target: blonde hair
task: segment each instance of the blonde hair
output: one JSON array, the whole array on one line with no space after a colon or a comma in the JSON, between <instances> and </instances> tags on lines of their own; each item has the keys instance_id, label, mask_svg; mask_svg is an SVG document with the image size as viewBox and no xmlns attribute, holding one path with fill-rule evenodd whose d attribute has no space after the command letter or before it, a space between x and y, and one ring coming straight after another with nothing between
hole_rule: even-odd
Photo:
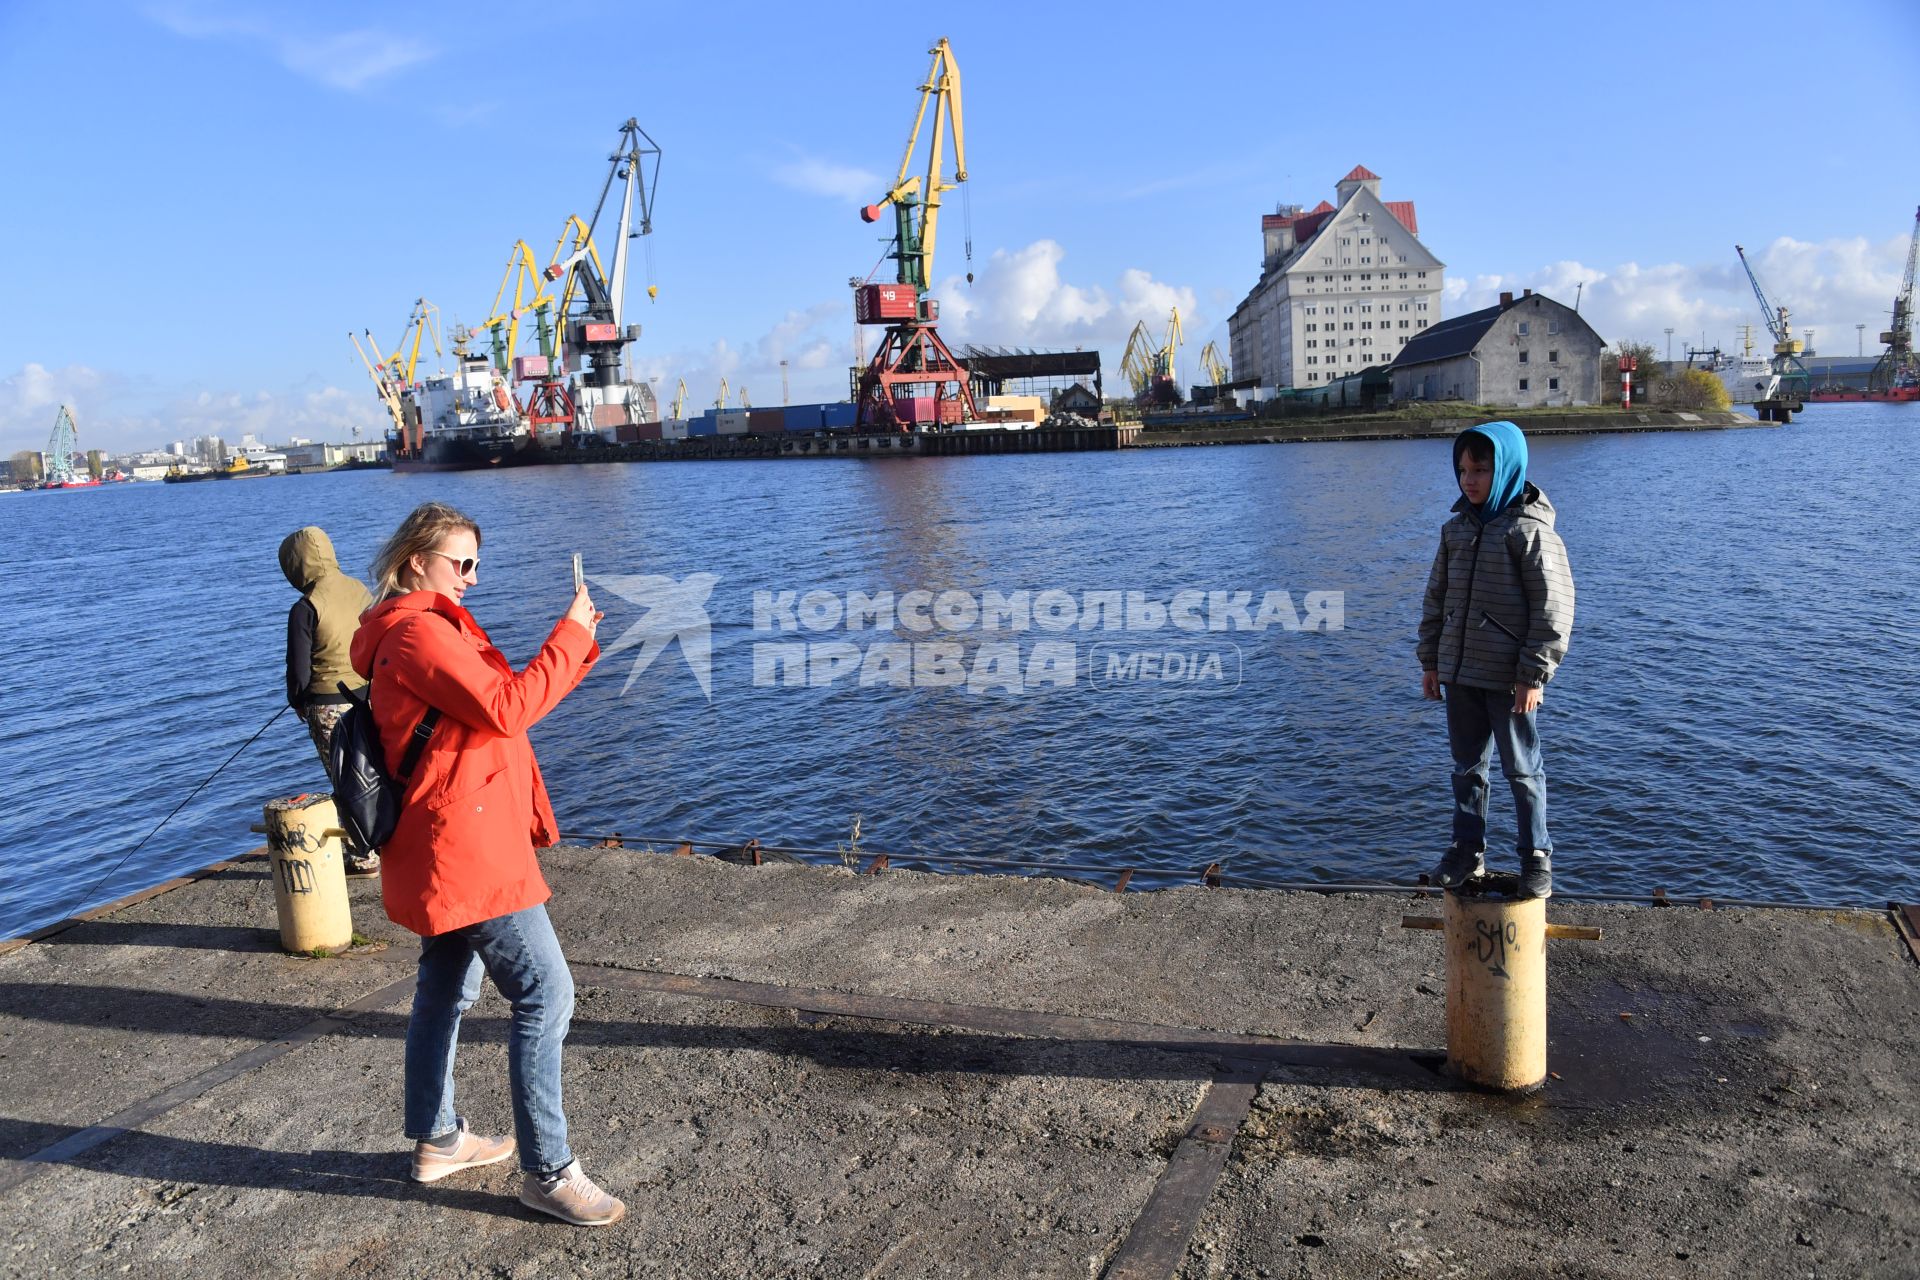
<instances>
[{"instance_id":1,"label":"blonde hair","mask_svg":"<svg viewBox=\"0 0 1920 1280\"><path fill-rule=\"evenodd\" d=\"M379 550L372 563L371 574L375 581L374 595L376 604L411 590L401 583L401 575L408 571L410 561L414 556L436 551L441 541L451 533L468 530L473 534L477 550L481 537L480 528L474 520L450 505L437 502L426 502L414 509Z\"/></svg>"}]
</instances>

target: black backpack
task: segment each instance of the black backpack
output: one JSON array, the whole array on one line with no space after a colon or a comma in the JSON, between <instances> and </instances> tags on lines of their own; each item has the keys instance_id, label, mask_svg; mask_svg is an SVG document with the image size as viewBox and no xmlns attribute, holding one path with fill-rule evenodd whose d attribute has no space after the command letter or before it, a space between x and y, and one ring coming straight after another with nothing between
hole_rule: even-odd
<instances>
[{"instance_id":1,"label":"black backpack","mask_svg":"<svg viewBox=\"0 0 1920 1280\"><path fill-rule=\"evenodd\" d=\"M442 713L430 708L413 732L397 771L390 775L385 766L380 739L366 691L356 692L341 683L341 692L351 700L337 722L330 741L327 763L339 822L366 850L376 850L392 837L400 815L405 782L410 777Z\"/></svg>"}]
</instances>

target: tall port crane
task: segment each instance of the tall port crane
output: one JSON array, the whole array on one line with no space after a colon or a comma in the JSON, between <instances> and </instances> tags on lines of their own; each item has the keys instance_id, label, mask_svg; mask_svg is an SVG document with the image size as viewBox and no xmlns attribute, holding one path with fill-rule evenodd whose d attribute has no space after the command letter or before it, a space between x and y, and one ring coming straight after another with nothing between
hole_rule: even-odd
<instances>
[{"instance_id":1,"label":"tall port crane","mask_svg":"<svg viewBox=\"0 0 1920 1280\"><path fill-rule=\"evenodd\" d=\"M1143 398L1150 388L1154 355L1153 342L1144 320L1138 321L1130 333L1123 353L1121 368L1136 398Z\"/></svg>"},{"instance_id":2,"label":"tall port crane","mask_svg":"<svg viewBox=\"0 0 1920 1280\"><path fill-rule=\"evenodd\" d=\"M1869 373L1868 386L1870 392L1891 392L1894 388L1920 385L1920 361L1913 350L1912 314L1917 265L1920 261L1920 210L1916 210L1915 225L1910 244L1901 288L1895 299L1890 329L1881 333L1878 338L1887 348Z\"/></svg>"},{"instance_id":3,"label":"tall port crane","mask_svg":"<svg viewBox=\"0 0 1920 1280\"><path fill-rule=\"evenodd\" d=\"M592 218L583 224L575 217L564 227L555 259L545 270L548 280L566 279L559 318L566 352L583 356L587 365L573 389L573 401L589 418L600 405L628 407L628 396L640 394L638 387L630 391L622 376L623 350L639 337L640 326L623 324L630 240L652 233L651 217L659 171L660 149L632 117L621 128L619 145L609 159L608 175ZM604 270L592 238L615 181L621 182L623 193L617 228L613 231L613 266ZM648 297L657 296L657 287L648 285ZM633 220L637 202L639 215L637 229Z\"/></svg>"},{"instance_id":4,"label":"tall port crane","mask_svg":"<svg viewBox=\"0 0 1920 1280\"><path fill-rule=\"evenodd\" d=\"M1199 359L1203 375L1211 386L1218 387L1223 386L1230 381L1230 373L1226 363L1222 358L1214 341L1209 341L1202 349Z\"/></svg>"},{"instance_id":5,"label":"tall port crane","mask_svg":"<svg viewBox=\"0 0 1920 1280\"><path fill-rule=\"evenodd\" d=\"M1789 309L1783 306L1776 307L1770 302L1745 255L1743 247L1736 244L1736 250L1760 306L1765 324L1774 339L1772 369L1781 378L1779 394L1784 400L1803 400L1810 385L1810 376L1800 357L1804 345L1792 333Z\"/></svg>"},{"instance_id":6,"label":"tall port crane","mask_svg":"<svg viewBox=\"0 0 1920 1280\"><path fill-rule=\"evenodd\" d=\"M1182 399L1175 375L1175 357L1184 340L1181 318L1177 306L1171 309L1164 340L1155 348L1143 321L1137 323L1123 356L1122 368L1133 387L1137 401L1144 406L1166 406L1180 403Z\"/></svg>"},{"instance_id":7,"label":"tall port crane","mask_svg":"<svg viewBox=\"0 0 1920 1280\"><path fill-rule=\"evenodd\" d=\"M895 232L888 255L897 263L894 284L854 279L856 323L887 325L881 344L855 383L856 423L860 429L908 430L916 426L977 417L966 368L952 354L937 333L938 303L927 296L943 194L967 181L960 72L948 41L942 37L930 51L932 63L920 90L919 106L896 178L881 200L860 210L863 221L876 223L889 205L895 213ZM910 174L930 105L934 116L925 175ZM950 129L954 165L951 182L946 177L944 147Z\"/></svg>"},{"instance_id":8,"label":"tall port crane","mask_svg":"<svg viewBox=\"0 0 1920 1280\"><path fill-rule=\"evenodd\" d=\"M555 355L551 317L555 300L547 288L548 278L540 267L530 246L523 240L518 240L512 249L490 314L483 326L489 334L495 367L504 376L512 374L511 358L518 353L521 321L530 314L535 318L539 355L551 360ZM506 305L510 288L512 297L511 306Z\"/></svg>"},{"instance_id":9,"label":"tall port crane","mask_svg":"<svg viewBox=\"0 0 1920 1280\"><path fill-rule=\"evenodd\" d=\"M388 411L403 449L418 450L424 434L415 406L404 394L415 386L418 361L423 340L431 336L435 357L444 356L438 329L438 309L426 299L418 298L406 327L391 355L383 355L370 330L365 330L366 348L350 332L349 336L376 386L377 394Z\"/></svg>"}]
</instances>

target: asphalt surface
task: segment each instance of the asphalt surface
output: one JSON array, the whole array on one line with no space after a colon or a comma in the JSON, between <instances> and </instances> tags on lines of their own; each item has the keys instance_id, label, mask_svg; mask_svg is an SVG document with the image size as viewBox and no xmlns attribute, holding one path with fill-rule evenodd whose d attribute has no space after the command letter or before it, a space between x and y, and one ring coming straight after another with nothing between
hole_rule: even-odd
<instances>
[{"instance_id":1,"label":"asphalt surface","mask_svg":"<svg viewBox=\"0 0 1920 1280\"><path fill-rule=\"evenodd\" d=\"M632 850L548 850L554 919L580 988L565 1077L573 1144L589 1172L630 1204L627 1221L605 1231L570 1228L522 1209L512 1162L413 1187L398 1126L412 940L381 916L374 884L353 884L356 925L375 945L331 960L282 955L264 861L254 860L0 958L0 1275L844 1277L1915 1276L1920 1270L1920 1082L1910 1050L1920 970L1881 914L1552 905L1551 920L1603 927L1603 941L1550 944L1550 1081L1538 1094L1512 1099L1460 1089L1440 1067L1444 983L1439 935L1400 928L1401 915L1438 913L1413 897L1190 889L1124 894L1060 880L741 865ZM481 1130L508 1130L504 1005L490 990L469 1017L459 1062L460 1108Z\"/></svg>"}]
</instances>

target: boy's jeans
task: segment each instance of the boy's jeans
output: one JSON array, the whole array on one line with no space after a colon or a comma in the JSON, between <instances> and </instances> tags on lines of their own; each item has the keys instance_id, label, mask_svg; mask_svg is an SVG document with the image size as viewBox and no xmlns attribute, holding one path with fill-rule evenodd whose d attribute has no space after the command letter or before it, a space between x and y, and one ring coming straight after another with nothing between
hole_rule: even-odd
<instances>
[{"instance_id":1,"label":"boy's jeans","mask_svg":"<svg viewBox=\"0 0 1920 1280\"><path fill-rule=\"evenodd\" d=\"M509 1076L520 1165L531 1173L557 1172L572 1160L562 1106L561 1069L563 1045L574 1003L573 980L543 905L422 939L417 982L405 1049L405 1136L419 1141L455 1129L453 1069L461 1016L479 997L483 969L512 1007L509 1047Z\"/></svg>"},{"instance_id":2,"label":"boy's jeans","mask_svg":"<svg viewBox=\"0 0 1920 1280\"><path fill-rule=\"evenodd\" d=\"M1454 803L1452 842L1463 850L1480 851L1486 849L1486 815L1488 800L1490 752L1497 742L1503 772L1514 795L1517 822L1516 845L1519 852L1552 850L1547 828L1545 779L1535 713L1513 714L1514 692L1449 684L1444 687L1447 724L1453 765L1452 780Z\"/></svg>"}]
</instances>

